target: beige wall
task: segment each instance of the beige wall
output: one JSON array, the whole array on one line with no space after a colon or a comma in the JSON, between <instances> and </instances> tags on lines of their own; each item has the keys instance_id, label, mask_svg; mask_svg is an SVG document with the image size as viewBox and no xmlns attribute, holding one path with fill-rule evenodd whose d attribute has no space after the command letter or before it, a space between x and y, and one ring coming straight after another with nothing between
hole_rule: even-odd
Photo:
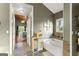
<instances>
[{"instance_id":1,"label":"beige wall","mask_svg":"<svg viewBox=\"0 0 79 59\"><path fill-rule=\"evenodd\" d=\"M64 13L63 11L64 15L63 14L64 18L64 40L63 45L64 43L63 48L63 52L65 56L69 56L70 54L70 4L69 3L65 3L64 6Z\"/></svg>"},{"instance_id":2,"label":"beige wall","mask_svg":"<svg viewBox=\"0 0 79 59\"><path fill-rule=\"evenodd\" d=\"M66 3L65 5L64 3L64 40L66 40L69 44L70 42L70 4Z\"/></svg>"},{"instance_id":3,"label":"beige wall","mask_svg":"<svg viewBox=\"0 0 79 59\"><path fill-rule=\"evenodd\" d=\"M43 30L43 23L48 20L51 20L49 21L53 22L53 13L44 6L43 4L39 3L40 4L35 3L34 4L30 4L34 6L34 32L36 32L40 30Z\"/></svg>"},{"instance_id":4,"label":"beige wall","mask_svg":"<svg viewBox=\"0 0 79 59\"><path fill-rule=\"evenodd\" d=\"M0 23L1 21L0 28L0 53L4 53L9 52L9 34L6 33L7 29L9 32L9 4L4 3L6 4L1 3L0 6Z\"/></svg>"}]
</instances>

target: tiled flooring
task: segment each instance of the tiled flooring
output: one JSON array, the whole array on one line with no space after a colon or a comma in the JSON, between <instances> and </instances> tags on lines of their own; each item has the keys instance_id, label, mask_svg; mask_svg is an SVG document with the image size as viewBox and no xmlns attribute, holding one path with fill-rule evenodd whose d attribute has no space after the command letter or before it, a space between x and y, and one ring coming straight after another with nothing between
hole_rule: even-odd
<instances>
[{"instance_id":1,"label":"tiled flooring","mask_svg":"<svg viewBox=\"0 0 79 59\"><path fill-rule=\"evenodd\" d=\"M17 56L54 56L47 51L45 50L38 52L40 51L37 51L33 53L32 52L31 48L25 43L27 42L23 42L23 46L19 48L15 48L14 54L12 55Z\"/></svg>"},{"instance_id":2,"label":"tiled flooring","mask_svg":"<svg viewBox=\"0 0 79 59\"><path fill-rule=\"evenodd\" d=\"M53 55L47 51L43 52L38 52L34 53L34 56L55 56Z\"/></svg>"},{"instance_id":3,"label":"tiled flooring","mask_svg":"<svg viewBox=\"0 0 79 59\"><path fill-rule=\"evenodd\" d=\"M32 55L32 53L31 48L25 43L27 42L23 42L23 46L19 48L15 48L14 55L17 56L25 56Z\"/></svg>"}]
</instances>

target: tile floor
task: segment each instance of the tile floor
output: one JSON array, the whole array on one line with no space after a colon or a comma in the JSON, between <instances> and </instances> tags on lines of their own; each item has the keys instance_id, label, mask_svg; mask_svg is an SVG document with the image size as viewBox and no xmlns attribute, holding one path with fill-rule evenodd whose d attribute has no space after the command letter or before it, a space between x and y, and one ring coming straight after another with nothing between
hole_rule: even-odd
<instances>
[{"instance_id":1,"label":"tile floor","mask_svg":"<svg viewBox=\"0 0 79 59\"><path fill-rule=\"evenodd\" d=\"M27 42L23 42L23 46L19 48L15 48L15 50L13 54L13 55L18 56L25 56L32 55L32 51L30 47L29 48L28 44L25 43Z\"/></svg>"},{"instance_id":2,"label":"tile floor","mask_svg":"<svg viewBox=\"0 0 79 59\"><path fill-rule=\"evenodd\" d=\"M17 49L15 47L15 50L13 54L15 56L54 56L52 54L45 50L41 51L37 51L33 53L32 52L31 48L24 42L23 41L23 46L21 48Z\"/></svg>"}]
</instances>

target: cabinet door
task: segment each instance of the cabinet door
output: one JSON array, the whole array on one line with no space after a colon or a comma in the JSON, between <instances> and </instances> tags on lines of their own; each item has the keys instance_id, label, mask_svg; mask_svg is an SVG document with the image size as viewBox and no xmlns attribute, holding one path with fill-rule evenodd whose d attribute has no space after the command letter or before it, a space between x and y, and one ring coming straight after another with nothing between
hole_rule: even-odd
<instances>
[{"instance_id":1,"label":"cabinet door","mask_svg":"<svg viewBox=\"0 0 79 59\"><path fill-rule=\"evenodd\" d=\"M38 39L38 51L43 50L43 39Z\"/></svg>"}]
</instances>

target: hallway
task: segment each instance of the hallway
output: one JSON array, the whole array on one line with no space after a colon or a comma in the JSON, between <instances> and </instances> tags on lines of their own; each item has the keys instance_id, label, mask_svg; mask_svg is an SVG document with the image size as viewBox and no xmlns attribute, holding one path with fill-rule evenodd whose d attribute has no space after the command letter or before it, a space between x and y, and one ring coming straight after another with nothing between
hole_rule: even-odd
<instances>
[{"instance_id":1,"label":"hallway","mask_svg":"<svg viewBox=\"0 0 79 59\"><path fill-rule=\"evenodd\" d=\"M32 51L31 48L28 46L29 45L25 43L27 42L23 42L18 44L22 46L16 47L15 48L13 55L16 56L31 56L32 55Z\"/></svg>"}]
</instances>

